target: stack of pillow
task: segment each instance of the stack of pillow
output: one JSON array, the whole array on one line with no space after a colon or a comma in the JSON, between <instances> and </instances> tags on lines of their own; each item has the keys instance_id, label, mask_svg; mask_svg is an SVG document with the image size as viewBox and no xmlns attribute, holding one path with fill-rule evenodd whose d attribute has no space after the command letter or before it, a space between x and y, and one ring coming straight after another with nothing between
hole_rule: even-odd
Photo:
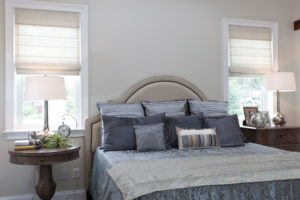
<instances>
[{"instance_id":1,"label":"stack of pillow","mask_svg":"<svg viewBox=\"0 0 300 200\"><path fill-rule=\"evenodd\" d=\"M120 104L96 103L100 112L102 132L101 147L105 151L112 151L135 150L140 152L147 151L159 151L174 148L184 149L191 148L206 148L227 147L243 146L246 141L244 136L240 129L237 115L228 115L227 110L228 106L226 102L204 101L194 100L180 100L176 101L154 102L145 102L129 104Z\"/></svg>"}]
</instances>

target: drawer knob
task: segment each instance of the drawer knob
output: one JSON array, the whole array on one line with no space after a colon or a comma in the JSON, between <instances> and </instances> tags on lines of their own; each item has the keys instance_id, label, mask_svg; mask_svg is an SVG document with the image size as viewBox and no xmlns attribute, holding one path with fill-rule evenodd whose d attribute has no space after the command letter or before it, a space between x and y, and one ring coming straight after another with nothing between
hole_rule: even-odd
<instances>
[{"instance_id":1,"label":"drawer knob","mask_svg":"<svg viewBox=\"0 0 300 200\"><path fill-rule=\"evenodd\" d=\"M283 134L282 136L281 134L277 136L278 139L282 139L283 138Z\"/></svg>"}]
</instances>

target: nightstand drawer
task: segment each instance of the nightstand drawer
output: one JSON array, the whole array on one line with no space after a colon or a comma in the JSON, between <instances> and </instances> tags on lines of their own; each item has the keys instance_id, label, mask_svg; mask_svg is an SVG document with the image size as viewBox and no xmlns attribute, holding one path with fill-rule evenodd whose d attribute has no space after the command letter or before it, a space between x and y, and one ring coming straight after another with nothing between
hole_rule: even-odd
<instances>
[{"instance_id":1,"label":"nightstand drawer","mask_svg":"<svg viewBox=\"0 0 300 200\"><path fill-rule=\"evenodd\" d=\"M289 151L293 151L300 152L300 144L294 144L290 145L286 144L288 145L275 145L271 147L273 147Z\"/></svg>"},{"instance_id":2,"label":"nightstand drawer","mask_svg":"<svg viewBox=\"0 0 300 200\"><path fill-rule=\"evenodd\" d=\"M296 151L300 152L300 127L298 126L275 127L259 128L243 126L242 125L241 129L245 136L248 141L251 142L263 145L291 151Z\"/></svg>"},{"instance_id":3,"label":"nightstand drawer","mask_svg":"<svg viewBox=\"0 0 300 200\"><path fill-rule=\"evenodd\" d=\"M295 144L300 144L300 133L299 129L285 129L269 130L267 129L263 130L264 129L260 130L259 131L258 139L260 144L267 145L276 145Z\"/></svg>"}]
</instances>

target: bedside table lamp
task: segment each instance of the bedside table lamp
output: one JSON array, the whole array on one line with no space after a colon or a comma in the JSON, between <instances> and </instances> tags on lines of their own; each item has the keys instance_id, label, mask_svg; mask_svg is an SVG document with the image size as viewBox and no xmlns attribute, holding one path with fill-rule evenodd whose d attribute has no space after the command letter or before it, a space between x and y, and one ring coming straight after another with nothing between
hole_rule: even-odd
<instances>
[{"instance_id":1,"label":"bedside table lamp","mask_svg":"<svg viewBox=\"0 0 300 200\"><path fill-rule=\"evenodd\" d=\"M43 100L44 102L44 126L43 130L44 134L48 134L49 129L48 116L48 100L61 100L66 99L66 94L64 78L60 77L52 76L31 76L26 78L25 95L25 100Z\"/></svg>"},{"instance_id":2,"label":"bedside table lamp","mask_svg":"<svg viewBox=\"0 0 300 200\"><path fill-rule=\"evenodd\" d=\"M285 116L280 113L280 92L285 92L296 91L296 87L295 76L293 72L276 72L265 75L264 80L264 86L265 90L270 91L276 91L277 95L277 111L274 116L272 120L275 125L281 125L281 126L286 123L286 119L283 117Z\"/></svg>"}]
</instances>

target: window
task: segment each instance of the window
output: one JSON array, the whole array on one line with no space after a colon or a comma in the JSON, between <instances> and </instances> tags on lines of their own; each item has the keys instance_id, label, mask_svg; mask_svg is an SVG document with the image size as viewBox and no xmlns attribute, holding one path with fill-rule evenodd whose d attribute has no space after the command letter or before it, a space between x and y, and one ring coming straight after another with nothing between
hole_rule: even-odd
<instances>
[{"instance_id":1,"label":"window","mask_svg":"<svg viewBox=\"0 0 300 200\"><path fill-rule=\"evenodd\" d=\"M87 116L87 7L62 4L31 2L24 3L20 0L12 1L6 0L6 85L6 131L25 130L40 130L43 126L43 109L44 101L32 101L24 100L25 80L27 76L38 75L51 75L60 76L64 78L66 86L66 100L57 100L49 101L49 125L51 130L56 130L62 122L62 114L71 114L77 118L78 128L83 127L83 123ZM73 130L76 124L70 120Z\"/></svg>"},{"instance_id":2,"label":"window","mask_svg":"<svg viewBox=\"0 0 300 200\"><path fill-rule=\"evenodd\" d=\"M263 75L277 70L277 23L272 22L252 21L246 20L224 19L223 23L224 47L224 64L225 95L224 95L229 104L229 114L237 114L241 120L244 119L243 114L243 106L258 106L259 110L267 110L272 112L273 107L272 94L268 93L263 90Z\"/></svg>"},{"instance_id":3,"label":"window","mask_svg":"<svg viewBox=\"0 0 300 200\"><path fill-rule=\"evenodd\" d=\"M263 91L263 77L259 76L248 77L238 76L230 76L228 86L229 84L229 95L228 99L229 105L229 113L232 114L238 114L238 115L241 120L244 116L243 109L244 106L258 106L259 111L260 110L270 110L268 103L272 105L272 101L269 96L268 93Z\"/></svg>"},{"instance_id":4,"label":"window","mask_svg":"<svg viewBox=\"0 0 300 200\"><path fill-rule=\"evenodd\" d=\"M43 125L44 121L44 110L43 112L44 105L44 101L31 101L23 99L25 90L25 81L26 77L32 75L16 75L16 92L15 117L14 124L15 130L40 130ZM75 116L79 121L81 115L80 111L81 106L80 89L80 76L61 76L65 79L66 93L66 100L57 100L49 101L49 125L52 130L56 130L58 126L63 122L61 116L66 113ZM76 126L76 123L71 119L65 123L68 123L72 126L73 130ZM80 121L77 122L80 123Z\"/></svg>"}]
</instances>

